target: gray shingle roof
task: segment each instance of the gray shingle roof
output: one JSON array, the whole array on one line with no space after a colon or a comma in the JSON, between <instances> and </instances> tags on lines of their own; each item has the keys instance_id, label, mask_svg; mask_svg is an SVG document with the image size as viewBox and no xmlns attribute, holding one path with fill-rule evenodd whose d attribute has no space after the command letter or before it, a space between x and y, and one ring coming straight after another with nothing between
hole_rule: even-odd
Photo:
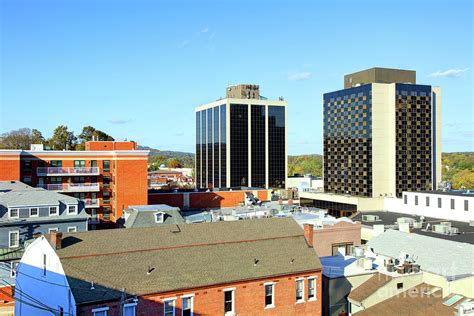
<instances>
[{"instance_id":1,"label":"gray shingle roof","mask_svg":"<svg viewBox=\"0 0 474 316\"><path fill-rule=\"evenodd\" d=\"M13 190L8 192L0 193L0 204L6 207L27 206L52 205L56 205L60 202L67 204L78 204L78 200L76 198L40 188L30 188L23 190Z\"/></svg>"},{"instance_id":2,"label":"gray shingle roof","mask_svg":"<svg viewBox=\"0 0 474 316\"><path fill-rule=\"evenodd\" d=\"M444 276L449 279L457 279L474 275L474 245L466 243L456 242L410 233L406 233L389 229L383 233L372 238L367 244L374 249L375 253L395 258L399 257L401 251L410 255L414 255L417 262L422 270Z\"/></svg>"},{"instance_id":3,"label":"gray shingle roof","mask_svg":"<svg viewBox=\"0 0 474 316\"><path fill-rule=\"evenodd\" d=\"M314 249L308 246L303 235L303 231L292 218L272 218L258 220L175 225L164 225L160 227L93 231L82 233L64 233L63 249L57 251L76 300L80 304L116 297L124 287L126 293L136 295L167 292L176 290L228 283L237 281L321 270L322 266ZM94 281L96 292L90 290L90 281ZM148 268L154 268L151 273L147 274ZM255 266L254 259L259 260Z\"/></svg>"},{"instance_id":4,"label":"gray shingle roof","mask_svg":"<svg viewBox=\"0 0 474 316\"><path fill-rule=\"evenodd\" d=\"M8 192L13 191L21 190L21 191L25 190L34 189L34 188L30 186L19 181L15 181L13 180L11 181L0 181L0 193Z\"/></svg>"},{"instance_id":5,"label":"gray shingle roof","mask_svg":"<svg viewBox=\"0 0 474 316\"><path fill-rule=\"evenodd\" d=\"M160 226L166 224L184 224L185 221L177 207L171 207L167 205L151 205L144 207L136 207L132 206L128 209L124 211L129 214L124 224L125 228L149 227ZM162 212L165 214L163 223L156 223L154 214L158 212Z\"/></svg>"}]
</instances>

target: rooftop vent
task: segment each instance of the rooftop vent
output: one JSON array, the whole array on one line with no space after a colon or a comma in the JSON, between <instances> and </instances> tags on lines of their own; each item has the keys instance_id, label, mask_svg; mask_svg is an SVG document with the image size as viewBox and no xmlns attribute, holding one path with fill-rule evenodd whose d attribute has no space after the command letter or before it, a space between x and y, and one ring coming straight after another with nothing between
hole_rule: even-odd
<instances>
[{"instance_id":1,"label":"rooftop vent","mask_svg":"<svg viewBox=\"0 0 474 316\"><path fill-rule=\"evenodd\" d=\"M459 234L459 229L455 227L452 227L450 222L441 222L440 224L434 225L433 224L432 230L433 232L446 235L454 235Z\"/></svg>"},{"instance_id":2,"label":"rooftop vent","mask_svg":"<svg viewBox=\"0 0 474 316\"><path fill-rule=\"evenodd\" d=\"M371 222L380 221L380 219L378 215L362 215L362 221Z\"/></svg>"}]
</instances>

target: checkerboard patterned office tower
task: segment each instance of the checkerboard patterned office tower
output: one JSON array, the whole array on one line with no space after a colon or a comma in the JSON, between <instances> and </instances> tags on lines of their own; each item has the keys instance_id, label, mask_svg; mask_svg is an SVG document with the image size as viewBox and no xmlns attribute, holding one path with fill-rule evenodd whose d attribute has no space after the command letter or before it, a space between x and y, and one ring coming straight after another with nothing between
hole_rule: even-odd
<instances>
[{"instance_id":1,"label":"checkerboard patterned office tower","mask_svg":"<svg viewBox=\"0 0 474 316\"><path fill-rule=\"evenodd\" d=\"M228 86L226 98L207 104L199 106L195 109L196 119L196 187L203 188L248 187L273 188L284 188L287 171L287 102L282 99L276 100L269 100L261 96L258 85L245 85Z\"/></svg>"},{"instance_id":2,"label":"checkerboard patterned office tower","mask_svg":"<svg viewBox=\"0 0 474 316\"><path fill-rule=\"evenodd\" d=\"M346 75L344 79L344 89L324 94L323 100L324 192L366 197L393 196L401 197L403 191L418 191L435 189L441 178L441 88L416 84L416 71L379 68L372 68L367 70Z\"/></svg>"}]
</instances>

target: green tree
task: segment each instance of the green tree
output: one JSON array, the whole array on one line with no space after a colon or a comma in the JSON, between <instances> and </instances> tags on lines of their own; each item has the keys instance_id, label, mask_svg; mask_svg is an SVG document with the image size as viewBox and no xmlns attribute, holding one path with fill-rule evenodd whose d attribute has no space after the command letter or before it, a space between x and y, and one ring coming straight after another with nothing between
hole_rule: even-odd
<instances>
[{"instance_id":1,"label":"green tree","mask_svg":"<svg viewBox=\"0 0 474 316\"><path fill-rule=\"evenodd\" d=\"M182 164L179 160L175 158L172 158L168 160L168 162L167 166L170 168L182 168Z\"/></svg>"},{"instance_id":2,"label":"green tree","mask_svg":"<svg viewBox=\"0 0 474 316\"><path fill-rule=\"evenodd\" d=\"M51 138L48 139L48 143L52 150L74 150L77 143L77 138L72 131L69 131L67 126L63 125L59 125L61 126L56 127Z\"/></svg>"},{"instance_id":3,"label":"green tree","mask_svg":"<svg viewBox=\"0 0 474 316\"><path fill-rule=\"evenodd\" d=\"M40 131L36 129L32 129L31 132L31 142L34 144L44 144L45 140L41 132L42 131Z\"/></svg>"},{"instance_id":4,"label":"green tree","mask_svg":"<svg viewBox=\"0 0 474 316\"><path fill-rule=\"evenodd\" d=\"M79 139L82 143L93 140L104 141L114 141L114 138L106 133L91 126L84 126L81 133L79 136Z\"/></svg>"},{"instance_id":5,"label":"green tree","mask_svg":"<svg viewBox=\"0 0 474 316\"><path fill-rule=\"evenodd\" d=\"M453 177L452 185L454 189L473 189L474 187L474 172L466 169L465 169L456 173Z\"/></svg>"}]
</instances>

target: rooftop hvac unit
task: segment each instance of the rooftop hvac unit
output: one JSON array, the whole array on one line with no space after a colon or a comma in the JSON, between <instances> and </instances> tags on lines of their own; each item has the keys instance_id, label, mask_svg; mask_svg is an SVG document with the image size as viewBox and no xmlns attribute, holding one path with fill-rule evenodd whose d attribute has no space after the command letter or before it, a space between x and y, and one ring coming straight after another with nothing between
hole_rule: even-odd
<instances>
[{"instance_id":1,"label":"rooftop hvac unit","mask_svg":"<svg viewBox=\"0 0 474 316\"><path fill-rule=\"evenodd\" d=\"M450 235L454 235L459 234L459 229L456 227L450 227L449 232Z\"/></svg>"},{"instance_id":2,"label":"rooftop hvac unit","mask_svg":"<svg viewBox=\"0 0 474 316\"><path fill-rule=\"evenodd\" d=\"M440 222L440 225L447 226L447 227L451 227L452 226L451 222Z\"/></svg>"},{"instance_id":3,"label":"rooftop hvac unit","mask_svg":"<svg viewBox=\"0 0 474 316\"><path fill-rule=\"evenodd\" d=\"M422 226L422 222L416 222L416 220L413 224L413 228L420 228L421 230Z\"/></svg>"},{"instance_id":4,"label":"rooftop hvac unit","mask_svg":"<svg viewBox=\"0 0 474 316\"><path fill-rule=\"evenodd\" d=\"M441 225L433 225L433 229L432 230L437 233L444 234L448 234L450 229L450 227L443 225L439 224Z\"/></svg>"},{"instance_id":5,"label":"rooftop hvac unit","mask_svg":"<svg viewBox=\"0 0 474 316\"><path fill-rule=\"evenodd\" d=\"M472 315L473 312L474 314L474 301L470 300L467 300L456 306L457 310L458 310L456 315L462 316L467 315Z\"/></svg>"},{"instance_id":6,"label":"rooftop hvac unit","mask_svg":"<svg viewBox=\"0 0 474 316\"><path fill-rule=\"evenodd\" d=\"M365 258L361 258L359 259L358 260L358 266L366 270L371 270L373 265L373 263L371 259Z\"/></svg>"},{"instance_id":7,"label":"rooftop hvac unit","mask_svg":"<svg viewBox=\"0 0 474 316\"><path fill-rule=\"evenodd\" d=\"M378 215L363 215L362 217L362 221L371 222L378 221L380 220Z\"/></svg>"}]
</instances>

